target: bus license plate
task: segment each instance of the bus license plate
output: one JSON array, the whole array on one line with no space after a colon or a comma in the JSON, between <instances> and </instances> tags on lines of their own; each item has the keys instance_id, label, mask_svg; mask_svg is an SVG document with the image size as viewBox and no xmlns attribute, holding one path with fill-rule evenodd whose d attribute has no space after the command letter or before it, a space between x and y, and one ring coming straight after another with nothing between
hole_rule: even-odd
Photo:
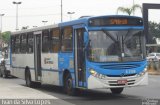
<instances>
[{"instance_id":1,"label":"bus license plate","mask_svg":"<svg viewBox=\"0 0 160 105\"><path fill-rule=\"evenodd\" d=\"M120 84L127 84L127 80L118 80L117 83Z\"/></svg>"}]
</instances>

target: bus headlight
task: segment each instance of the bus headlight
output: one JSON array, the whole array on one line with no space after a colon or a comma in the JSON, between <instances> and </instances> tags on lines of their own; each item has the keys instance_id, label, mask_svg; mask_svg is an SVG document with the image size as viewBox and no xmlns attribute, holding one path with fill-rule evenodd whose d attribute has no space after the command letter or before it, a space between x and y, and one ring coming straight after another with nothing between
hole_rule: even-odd
<instances>
[{"instance_id":1,"label":"bus headlight","mask_svg":"<svg viewBox=\"0 0 160 105\"><path fill-rule=\"evenodd\" d=\"M143 72L142 70L142 72L138 74L138 76L142 76L147 72L147 68L145 68Z\"/></svg>"},{"instance_id":2,"label":"bus headlight","mask_svg":"<svg viewBox=\"0 0 160 105\"><path fill-rule=\"evenodd\" d=\"M106 76L102 74L97 73L94 69L91 69L89 70L91 75L95 77L100 79L104 79Z\"/></svg>"}]
</instances>

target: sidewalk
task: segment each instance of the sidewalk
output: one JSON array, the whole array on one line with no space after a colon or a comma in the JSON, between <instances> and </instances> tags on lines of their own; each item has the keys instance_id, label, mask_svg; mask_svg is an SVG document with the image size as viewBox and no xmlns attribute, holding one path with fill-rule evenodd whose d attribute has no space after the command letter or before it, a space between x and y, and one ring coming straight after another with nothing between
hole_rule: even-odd
<instances>
[{"instance_id":1,"label":"sidewalk","mask_svg":"<svg viewBox=\"0 0 160 105\"><path fill-rule=\"evenodd\" d=\"M2 102L6 102L3 100L10 100L12 102L18 99L19 100L20 100L24 99L28 101L29 99L29 101L34 100L34 101L38 99L39 100L43 100L41 101L45 100L44 101L48 100L52 103L49 105L71 105L71 104L58 98L51 95L49 95L38 90L31 88L29 88L25 86L14 83L13 81L16 81L16 79L12 80L13 79L8 79L0 78L0 105L1 105L5 104ZM14 105L13 102L11 105L13 104ZM46 105L48 105L47 103ZM12 99L14 100L11 100Z\"/></svg>"},{"instance_id":2,"label":"sidewalk","mask_svg":"<svg viewBox=\"0 0 160 105\"><path fill-rule=\"evenodd\" d=\"M160 70L155 70L152 68L147 70L149 75L160 75Z\"/></svg>"}]
</instances>

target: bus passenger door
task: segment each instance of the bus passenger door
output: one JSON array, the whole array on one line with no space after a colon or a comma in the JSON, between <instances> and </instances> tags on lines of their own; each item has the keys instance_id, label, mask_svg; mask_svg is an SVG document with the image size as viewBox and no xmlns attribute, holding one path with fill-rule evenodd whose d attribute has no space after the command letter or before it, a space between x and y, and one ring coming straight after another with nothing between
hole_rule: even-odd
<instances>
[{"instance_id":1,"label":"bus passenger door","mask_svg":"<svg viewBox=\"0 0 160 105\"><path fill-rule=\"evenodd\" d=\"M41 31L39 32L35 32L34 35L34 60L35 74L35 79L36 81L40 81L41 79L41 74L42 76L41 69L41 38L42 32Z\"/></svg>"},{"instance_id":2,"label":"bus passenger door","mask_svg":"<svg viewBox=\"0 0 160 105\"><path fill-rule=\"evenodd\" d=\"M74 57L75 55L75 65L76 81L76 86L81 87L85 87L86 78L85 73L86 75L85 71L86 73L85 66L85 59L84 44L84 33L85 29L83 28L77 28L77 30L76 28L74 32L75 34L75 42L74 40L75 44L75 49L74 53L75 51Z\"/></svg>"}]
</instances>

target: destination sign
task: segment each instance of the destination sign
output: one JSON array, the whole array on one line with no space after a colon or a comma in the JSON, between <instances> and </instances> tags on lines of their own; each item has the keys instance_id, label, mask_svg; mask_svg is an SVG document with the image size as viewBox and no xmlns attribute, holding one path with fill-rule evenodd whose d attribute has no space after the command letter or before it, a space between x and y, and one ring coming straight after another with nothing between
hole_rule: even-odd
<instances>
[{"instance_id":1,"label":"destination sign","mask_svg":"<svg viewBox=\"0 0 160 105\"><path fill-rule=\"evenodd\" d=\"M89 26L142 26L143 25L143 21L142 18L132 17L99 17L97 18L93 18L89 20Z\"/></svg>"}]
</instances>

